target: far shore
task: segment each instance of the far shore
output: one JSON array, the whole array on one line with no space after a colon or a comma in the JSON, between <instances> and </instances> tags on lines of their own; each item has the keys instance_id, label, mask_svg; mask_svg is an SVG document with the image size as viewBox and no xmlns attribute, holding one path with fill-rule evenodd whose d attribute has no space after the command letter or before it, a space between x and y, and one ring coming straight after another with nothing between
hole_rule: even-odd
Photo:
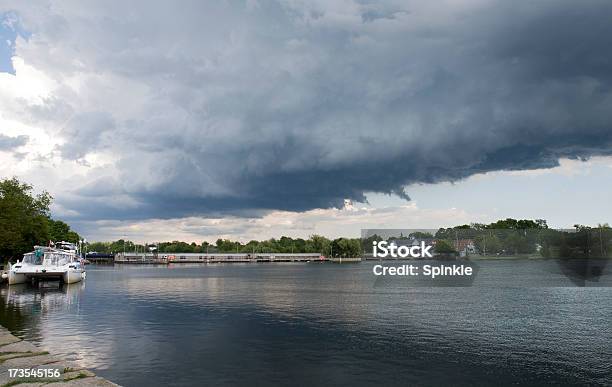
<instances>
[{"instance_id":1,"label":"far shore","mask_svg":"<svg viewBox=\"0 0 612 387\"><path fill-rule=\"evenodd\" d=\"M515 255L506 255L502 256L492 255L470 255L468 258L472 260L541 260L554 259L552 258L543 257L543 256L539 254L517 254Z\"/></svg>"}]
</instances>

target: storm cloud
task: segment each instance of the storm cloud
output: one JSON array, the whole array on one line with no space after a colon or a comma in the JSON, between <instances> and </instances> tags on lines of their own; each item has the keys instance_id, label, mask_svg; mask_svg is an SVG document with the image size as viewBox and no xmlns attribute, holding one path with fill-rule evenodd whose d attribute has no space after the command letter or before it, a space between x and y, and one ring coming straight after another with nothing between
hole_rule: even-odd
<instances>
[{"instance_id":1,"label":"storm cloud","mask_svg":"<svg viewBox=\"0 0 612 387\"><path fill-rule=\"evenodd\" d=\"M13 4L4 11L13 11L31 37L18 41L14 53L56 83L49 97L44 119L31 110L30 121L43 120L48 131L64 141L56 149L66 160L90 159L91 168L75 189L56 200L83 219L145 219L221 214L256 215L271 210L301 211L342 205L344 198L365 202L367 192L391 193L409 199L406 185L458 180L480 172L555 167L561 157L583 159L612 153L612 5L609 1L471 2L366 2L362 1L280 2L79 2Z\"/></svg>"}]
</instances>

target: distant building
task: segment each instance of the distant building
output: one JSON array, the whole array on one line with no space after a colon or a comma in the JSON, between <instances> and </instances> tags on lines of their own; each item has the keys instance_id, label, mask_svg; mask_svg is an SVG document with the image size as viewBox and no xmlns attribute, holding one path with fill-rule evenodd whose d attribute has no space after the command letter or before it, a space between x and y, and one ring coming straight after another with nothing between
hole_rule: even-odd
<instances>
[{"instance_id":1,"label":"distant building","mask_svg":"<svg viewBox=\"0 0 612 387\"><path fill-rule=\"evenodd\" d=\"M455 250L459 253L459 256L463 257L467 256L471 254L476 254L477 252L476 246L474 240L472 239L456 239L454 245Z\"/></svg>"}]
</instances>

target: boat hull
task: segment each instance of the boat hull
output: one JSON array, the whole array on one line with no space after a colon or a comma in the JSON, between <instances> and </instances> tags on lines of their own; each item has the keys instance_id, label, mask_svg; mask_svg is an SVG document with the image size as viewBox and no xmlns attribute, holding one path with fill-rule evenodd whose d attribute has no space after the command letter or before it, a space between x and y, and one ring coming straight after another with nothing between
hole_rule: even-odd
<instances>
[{"instance_id":1,"label":"boat hull","mask_svg":"<svg viewBox=\"0 0 612 387\"><path fill-rule=\"evenodd\" d=\"M28 279L25 274L19 273L17 273L12 270L8 272L8 281L9 285L20 284L24 283L28 281Z\"/></svg>"},{"instance_id":2,"label":"boat hull","mask_svg":"<svg viewBox=\"0 0 612 387\"><path fill-rule=\"evenodd\" d=\"M31 272L24 271L24 272L9 271L8 278L9 285L14 284L19 284L29 282L33 280L57 280L69 284L80 282L85 277L85 273L83 270L75 269L64 271L56 271L50 270Z\"/></svg>"},{"instance_id":3,"label":"boat hull","mask_svg":"<svg viewBox=\"0 0 612 387\"><path fill-rule=\"evenodd\" d=\"M84 277L84 272L81 270L72 270L74 271L70 271L63 273L63 282L69 284L80 282Z\"/></svg>"}]
</instances>

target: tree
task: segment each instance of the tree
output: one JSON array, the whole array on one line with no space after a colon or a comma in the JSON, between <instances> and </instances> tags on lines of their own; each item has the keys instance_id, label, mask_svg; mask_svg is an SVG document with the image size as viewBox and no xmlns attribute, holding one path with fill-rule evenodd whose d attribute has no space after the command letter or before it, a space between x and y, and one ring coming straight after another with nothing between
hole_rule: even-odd
<instances>
[{"instance_id":1,"label":"tree","mask_svg":"<svg viewBox=\"0 0 612 387\"><path fill-rule=\"evenodd\" d=\"M7 259L20 257L24 253L31 250L35 244L46 244L49 233L49 226L48 222L49 208L52 198L47 192L34 195L32 186L21 182L15 178L0 180L0 257Z\"/></svg>"},{"instance_id":2,"label":"tree","mask_svg":"<svg viewBox=\"0 0 612 387\"><path fill-rule=\"evenodd\" d=\"M324 255L329 255L331 242L330 240L322 236L318 235L311 235L307 242L308 250L310 250L306 252L315 252Z\"/></svg>"},{"instance_id":3,"label":"tree","mask_svg":"<svg viewBox=\"0 0 612 387\"><path fill-rule=\"evenodd\" d=\"M515 220L517 219L508 218L504 220L499 220L486 226L490 229L513 229L517 230L532 229L545 229L548 227L546 221L542 219L531 220L527 219Z\"/></svg>"},{"instance_id":4,"label":"tree","mask_svg":"<svg viewBox=\"0 0 612 387\"><path fill-rule=\"evenodd\" d=\"M108 242L94 242L88 244L88 251L92 252L105 253L109 253L111 252L110 247L110 243Z\"/></svg>"},{"instance_id":5,"label":"tree","mask_svg":"<svg viewBox=\"0 0 612 387\"><path fill-rule=\"evenodd\" d=\"M234 242L230 240L224 239L218 239L216 242L216 246L219 252L235 253L241 251L243 247L240 242Z\"/></svg>"},{"instance_id":6,"label":"tree","mask_svg":"<svg viewBox=\"0 0 612 387\"><path fill-rule=\"evenodd\" d=\"M500 253L503 249L500 239L496 235L492 233L484 233L476 237L475 242L477 249L483 254L495 254Z\"/></svg>"},{"instance_id":7,"label":"tree","mask_svg":"<svg viewBox=\"0 0 612 387\"><path fill-rule=\"evenodd\" d=\"M434 249L435 252L441 254L447 254L456 253L456 251L450 242L446 241L447 240L438 239L435 244Z\"/></svg>"},{"instance_id":8,"label":"tree","mask_svg":"<svg viewBox=\"0 0 612 387\"><path fill-rule=\"evenodd\" d=\"M49 240L54 241L65 241L69 242L76 243L81 239L79 235L71 229L69 225L62 221L49 218L48 220L49 230Z\"/></svg>"},{"instance_id":9,"label":"tree","mask_svg":"<svg viewBox=\"0 0 612 387\"><path fill-rule=\"evenodd\" d=\"M360 239L339 238L332 241L332 257L356 257L361 256L361 246Z\"/></svg>"},{"instance_id":10,"label":"tree","mask_svg":"<svg viewBox=\"0 0 612 387\"><path fill-rule=\"evenodd\" d=\"M514 254L523 254L532 252L531 247L526 236L521 234L517 232L511 232L503 242L504 247L507 253Z\"/></svg>"}]
</instances>

